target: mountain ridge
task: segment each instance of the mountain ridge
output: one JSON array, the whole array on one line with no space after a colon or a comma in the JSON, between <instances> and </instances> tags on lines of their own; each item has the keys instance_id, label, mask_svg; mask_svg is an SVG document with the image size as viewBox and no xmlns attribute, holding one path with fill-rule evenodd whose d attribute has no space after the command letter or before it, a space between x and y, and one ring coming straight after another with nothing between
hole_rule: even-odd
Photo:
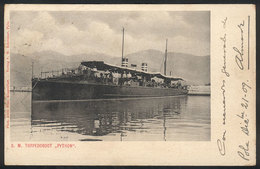
<instances>
[{"instance_id":1,"label":"mountain ridge","mask_svg":"<svg viewBox=\"0 0 260 169\"><path fill-rule=\"evenodd\" d=\"M20 85L24 86L30 85L31 73L31 63L34 62L34 71L35 75L40 74L41 71L59 70L63 68L71 68L79 66L80 62L88 60L97 60L116 65L120 66L121 62L121 58L119 57L112 56L102 53L93 53L74 55L64 55L60 53L53 51L44 51L40 52L36 52L27 56L19 54L11 53L11 83L14 85ZM210 56L197 56L189 54L170 52L167 55L167 75L171 75L177 77L181 77L186 80L190 83L199 84L206 84L210 83ZM163 72L163 67L164 57L165 53L161 51L152 49L148 49L125 55L129 60L129 66L132 64L137 64L137 69L141 69L141 63L145 61L148 65L148 71L153 72Z\"/></svg>"}]
</instances>

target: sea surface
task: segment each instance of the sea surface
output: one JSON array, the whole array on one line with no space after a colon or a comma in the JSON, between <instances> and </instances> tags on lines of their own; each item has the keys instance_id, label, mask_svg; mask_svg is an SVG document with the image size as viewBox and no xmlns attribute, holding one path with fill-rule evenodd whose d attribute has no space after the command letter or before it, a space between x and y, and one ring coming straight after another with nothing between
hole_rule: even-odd
<instances>
[{"instance_id":1,"label":"sea surface","mask_svg":"<svg viewBox=\"0 0 260 169\"><path fill-rule=\"evenodd\" d=\"M77 101L55 102L34 102L31 104L31 92L11 92L11 131L10 135L12 141L210 141L211 122L210 113L210 96L183 96L156 98L142 98L120 99Z\"/></svg>"}]
</instances>

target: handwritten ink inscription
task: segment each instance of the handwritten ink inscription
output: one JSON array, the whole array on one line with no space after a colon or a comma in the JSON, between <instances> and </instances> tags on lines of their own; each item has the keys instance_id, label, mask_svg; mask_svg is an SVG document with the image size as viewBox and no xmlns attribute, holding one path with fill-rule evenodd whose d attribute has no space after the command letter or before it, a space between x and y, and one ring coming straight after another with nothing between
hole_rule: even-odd
<instances>
[{"instance_id":1,"label":"handwritten ink inscription","mask_svg":"<svg viewBox=\"0 0 260 169\"><path fill-rule=\"evenodd\" d=\"M221 42L222 40L223 46L223 65L221 70L222 74L223 72L228 78L230 75L227 70L226 58L227 56L227 48L226 50L227 46L226 44L227 40L227 36L226 33L221 37L220 38ZM225 30L227 23L227 16L225 19L220 22L223 24L224 31Z\"/></svg>"},{"instance_id":2,"label":"handwritten ink inscription","mask_svg":"<svg viewBox=\"0 0 260 169\"><path fill-rule=\"evenodd\" d=\"M226 60L227 56L227 50L226 52L227 44L226 46L227 38L227 34L225 33L224 34L224 35L220 37L221 42L222 40L223 58L223 65L221 69L221 72L224 73L226 78L230 77L230 73L228 73L227 68ZM222 81L222 85L220 86L222 97L222 126L225 126L226 124L226 113L227 115L226 108L226 81L224 78ZM226 143L225 145L226 139L226 134L227 132L224 128L223 131L222 138L218 139L217 140L217 145L219 152L222 156L225 156L226 154ZM227 26L227 22L228 18L227 17L223 20L221 21L224 31L225 32L225 30Z\"/></svg>"},{"instance_id":3,"label":"handwritten ink inscription","mask_svg":"<svg viewBox=\"0 0 260 169\"><path fill-rule=\"evenodd\" d=\"M222 84L221 88L223 100L222 104L223 102L223 115L222 113L223 118L222 125L226 125L226 98L225 94L226 90L225 87L225 83L226 83L224 79L222 82ZM221 155L224 156L226 153L225 143L226 139L225 134L226 136L226 130L224 130L222 137L222 139L218 139L217 142L218 149Z\"/></svg>"},{"instance_id":4,"label":"handwritten ink inscription","mask_svg":"<svg viewBox=\"0 0 260 169\"><path fill-rule=\"evenodd\" d=\"M252 88L249 82L249 80L246 80L241 82L241 88L240 90L242 94L240 105L241 105L241 111L238 115L237 113L236 116L240 120L239 125L241 132L244 137L241 137L241 141L244 143L238 145L238 151L237 151L239 158L240 156L243 160L248 161L250 160L249 147L250 143L251 142L247 141L244 142L242 140L248 140L250 135L249 126L250 120L248 116L248 111L249 107L250 99L249 100L250 91ZM244 68L244 37L245 21L243 20L237 27L239 28L240 32L240 45L241 43L239 50L237 47L233 47L233 50L236 52L235 61L241 73L245 71ZM248 43L249 41L249 22L248 20ZM249 52L248 52L248 68L249 66L249 57ZM248 51L249 51L249 47L248 45Z\"/></svg>"},{"instance_id":5,"label":"handwritten ink inscription","mask_svg":"<svg viewBox=\"0 0 260 169\"><path fill-rule=\"evenodd\" d=\"M222 80L220 87L220 91L222 96L221 101L222 108L221 109L221 128L222 132L221 136L217 140L217 147L219 152L222 157L228 154L227 150L228 150L226 142L227 140L228 131L226 128L227 125L229 125L227 118L229 113L227 107L227 100L238 96L232 96L228 95L228 86L230 83L229 81L230 77L245 71L244 67L245 63L244 55L245 55L244 43L245 33L246 28L245 27L245 21L243 20L235 26L240 30L238 35L239 39L239 46L228 46L229 42L228 39L230 31L226 31L231 28L228 21L230 19L226 17L221 21L222 27L222 36L219 37L220 39L222 50L222 55L223 63L220 69L221 73L225 75ZM242 160L250 161L250 156L249 147L250 143L248 137L250 136L250 132L249 128L250 124L250 119L248 113L250 98L249 100L250 91L252 88L249 82L249 80L245 80L241 79L241 87L236 90L238 94L242 93L241 97L239 102L241 111L234 114L238 120L238 125L241 132L241 135L237 145L235 145L237 154ZM235 62L229 63L227 59L228 57L228 52L230 48L233 50L235 57ZM239 68L237 72L233 75L229 70L229 65L233 64Z\"/></svg>"},{"instance_id":6,"label":"handwritten ink inscription","mask_svg":"<svg viewBox=\"0 0 260 169\"><path fill-rule=\"evenodd\" d=\"M223 63L224 61L221 71L223 73L228 77L231 75L227 72L226 68L227 70L226 61L226 52L227 54L226 47L226 40L227 42L226 38L226 34L225 33L223 37L220 37L220 38L223 42L223 54L224 52L223 57Z\"/></svg>"},{"instance_id":7,"label":"handwritten ink inscription","mask_svg":"<svg viewBox=\"0 0 260 169\"><path fill-rule=\"evenodd\" d=\"M223 79L221 89L222 93L222 97L223 101L222 100L223 108L223 115L222 113L223 117L223 125L227 124L226 123L226 93L225 95L226 91L225 86L226 81L224 80Z\"/></svg>"},{"instance_id":8,"label":"handwritten ink inscription","mask_svg":"<svg viewBox=\"0 0 260 169\"><path fill-rule=\"evenodd\" d=\"M238 25L237 25L240 30L240 37L241 45L239 50L237 47L233 47L233 49L236 53L235 59L236 63L240 70L244 70L243 61L245 60L243 59L244 53L244 29L245 23L243 19L242 23L241 23Z\"/></svg>"},{"instance_id":9,"label":"handwritten ink inscription","mask_svg":"<svg viewBox=\"0 0 260 169\"><path fill-rule=\"evenodd\" d=\"M242 139L248 140L248 138L250 135L249 126L250 120L248 116L248 110L250 101L248 96L252 87L249 84L249 80L247 80L241 82L241 87L240 92L241 90L242 95L240 103L241 112L235 115L238 119L239 117L239 127L241 131L242 135L246 136L241 138L242 145L241 142L238 146L238 150L237 152L239 156L240 157L244 160L248 161L250 160L249 147L249 141L247 141L243 143ZM244 71L244 44L244 39L245 21L243 20L236 26L239 28L240 36L240 46L238 47L232 47L235 52L235 62L240 71ZM249 35L248 37L248 42L249 40ZM248 28L249 30L249 26L248 24Z\"/></svg>"},{"instance_id":10,"label":"handwritten ink inscription","mask_svg":"<svg viewBox=\"0 0 260 169\"><path fill-rule=\"evenodd\" d=\"M243 121L239 124L243 125L241 127L241 131L248 136L249 136L248 123L249 125L249 119L246 117L245 112L241 112L240 116L238 113L237 116L238 117Z\"/></svg>"},{"instance_id":11,"label":"handwritten ink inscription","mask_svg":"<svg viewBox=\"0 0 260 169\"><path fill-rule=\"evenodd\" d=\"M248 98L248 94L252 88L251 87L249 84L249 83L248 79L246 82L242 82L241 85L242 94L241 101L241 107L242 111L241 113L236 115L240 120L240 127L242 134L243 134L248 137L250 135L249 126L249 119L247 113L247 111L249 107L249 102L250 102ZM238 146L239 149L237 153L238 153L239 157L240 157L244 160L249 161L250 157L249 150L249 142L248 140L245 144L241 145Z\"/></svg>"},{"instance_id":12,"label":"handwritten ink inscription","mask_svg":"<svg viewBox=\"0 0 260 169\"><path fill-rule=\"evenodd\" d=\"M249 155L250 157L249 150L249 141L244 144L246 145L239 145L239 149L237 153L238 153L239 156L243 159L247 161L249 161Z\"/></svg>"},{"instance_id":13,"label":"handwritten ink inscription","mask_svg":"<svg viewBox=\"0 0 260 169\"><path fill-rule=\"evenodd\" d=\"M222 139L218 139L217 141L218 149L221 155L224 156L226 153L225 143L226 139L225 134L226 136L226 129L223 133Z\"/></svg>"}]
</instances>

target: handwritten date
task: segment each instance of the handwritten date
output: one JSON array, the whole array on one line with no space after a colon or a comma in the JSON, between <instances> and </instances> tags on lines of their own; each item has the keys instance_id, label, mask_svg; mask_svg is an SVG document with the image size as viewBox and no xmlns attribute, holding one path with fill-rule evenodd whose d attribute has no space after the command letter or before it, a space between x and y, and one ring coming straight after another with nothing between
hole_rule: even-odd
<instances>
[{"instance_id":1,"label":"handwritten date","mask_svg":"<svg viewBox=\"0 0 260 169\"><path fill-rule=\"evenodd\" d=\"M244 144L246 145L239 145L239 151L237 152L239 156L243 159L247 161L249 161L250 154L249 153L249 141Z\"/></svg>"}]
</instances>

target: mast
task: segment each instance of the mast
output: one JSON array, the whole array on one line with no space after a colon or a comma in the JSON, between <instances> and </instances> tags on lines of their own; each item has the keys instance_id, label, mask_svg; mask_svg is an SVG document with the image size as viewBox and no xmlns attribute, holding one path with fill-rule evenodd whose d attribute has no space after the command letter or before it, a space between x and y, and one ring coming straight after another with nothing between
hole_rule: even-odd
<instances>
[{"instance_id":1,"label":"mast","mask_svg":"<svg viewBox=\"0 0 260 169\"><path fill-rule=\"evenodd\" d=\"M168 39L166 39L166 46L165 53L164 66L164 75L166 75L166 69L167 55L167 47Z\"/></svg>"},{"instance_id":2,"label":"mast","mask_svg":"<svg viewBox=\"0 0 260 169\"><path fill-rule=\"evenodd\" d=\"M122 41L122 60L123 62L124 54L124 26L122 32L123 32Z\"/></svg>"},{"instance_id":3,"label":"mast","mask_svg":"<svg viewBox=\"0 0 260 169\"><path fill-rule=\"evenodd\" d=\"M128 58L124 57L124 26L122 32L123 32L122 41L122 57L121 66L124 67L128 67Z\"/></svg>"},{"instance_id":4,"label":"mast","mask_svg":"<svg viewBox=\"0 0 260 169\"><path fill-rule=\"evenodd\" d=\"M34 72L34 62L32 60L32 66L31 70L32 68L32 74L31 72L32 76L32 80L33 80Z\"/></svg>"}]
</instances>

